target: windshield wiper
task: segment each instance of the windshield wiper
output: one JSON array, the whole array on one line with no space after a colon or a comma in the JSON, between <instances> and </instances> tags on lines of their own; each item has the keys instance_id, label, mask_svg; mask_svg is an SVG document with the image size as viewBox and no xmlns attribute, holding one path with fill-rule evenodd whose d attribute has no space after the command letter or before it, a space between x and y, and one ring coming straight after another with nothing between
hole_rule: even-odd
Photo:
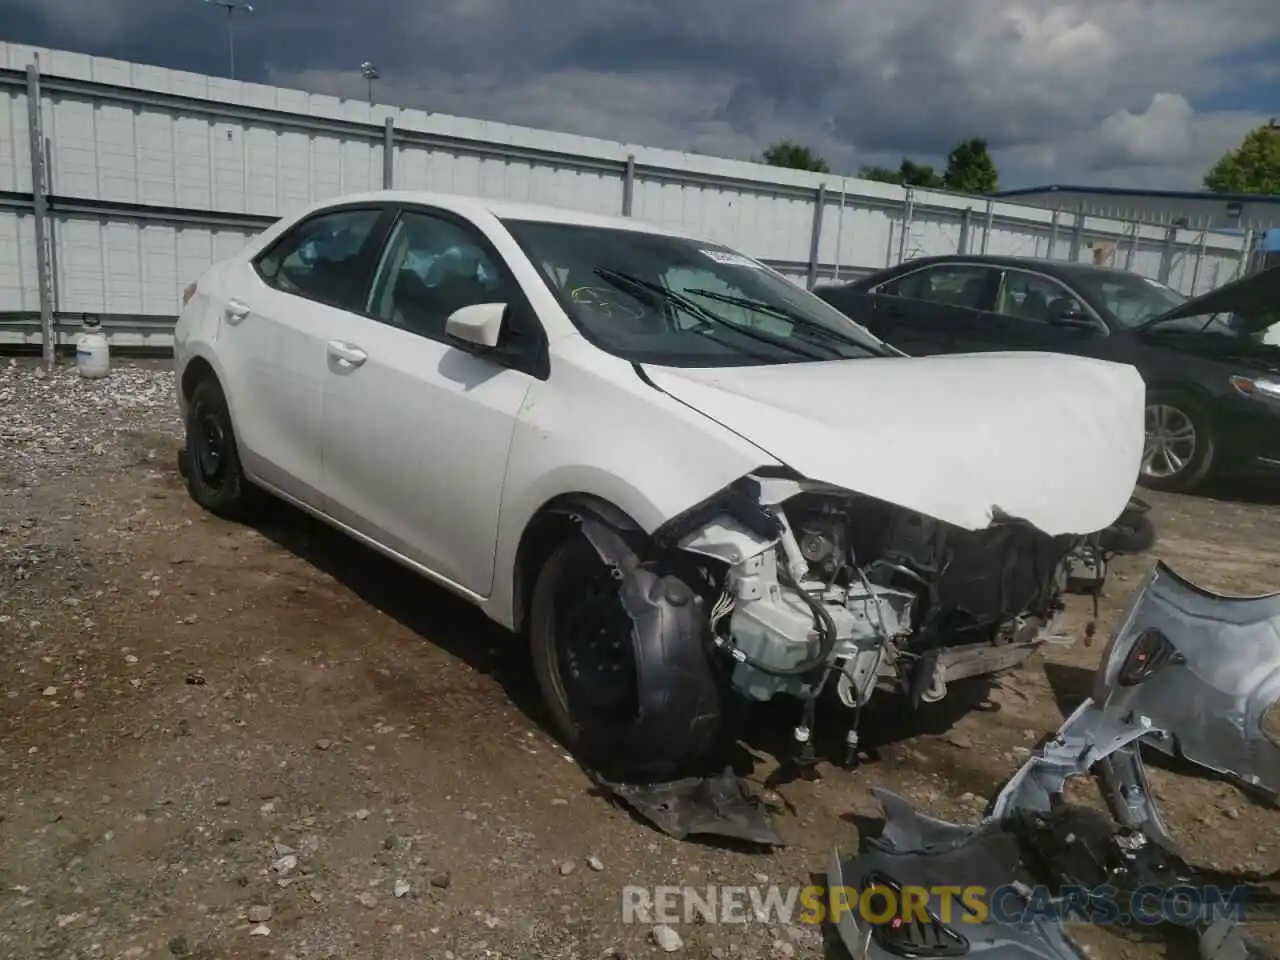
<instances>
[{"instance_id":1,"label":"windshield wiper","mask_svg":"<svg viewBox=\"0 0 1280 960\"><path fill-rule=\"evenodd\" d=\"M773 346L778 347L810 360L821 361L829 358L806 351L784 339L733 322L697 303L659 284L605 267L595 266L592 272L616 286L629 287L645 291L662 301L672 304L709 323L725 327L739 334Z\"/></svg>"},{"instance_id":2,"label":"windshield wiper","mask_svg":"<svg viewBox=\"0 0 1280 960\"><path fill-rule=\"evenodd\" d=\"M724 303L754 310L783 320L803 330L819 333L843 343L855 346L868 352L868 345L825 325L794 313L788 309L750 298L732 295L696 288L687 290L688 294L706 297Z\"/></svg>"}]
</instances>

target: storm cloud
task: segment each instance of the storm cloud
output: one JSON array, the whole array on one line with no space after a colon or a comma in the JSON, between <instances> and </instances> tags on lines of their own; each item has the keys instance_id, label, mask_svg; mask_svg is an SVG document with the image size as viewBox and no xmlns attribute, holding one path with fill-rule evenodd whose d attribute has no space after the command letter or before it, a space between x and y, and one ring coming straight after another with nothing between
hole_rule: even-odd
<instances>
[{"instance_id":1,"label":"storm cloud","mask_svg":"<svg viewBox=\"0 0 1280 960\"><path fill-rule=\"evenodd\" d=\"M987 136L1008 186L1049 180L1193 187L1214 159L1267 114L1269 92L1280 86L1280 3L1271 0L805 0L355 0L258 0L254 14L239 17L237 50L240 78L363 98L359 64L369 58L380 66L379 99L431 110L719 155L749 157L780 136L810 143L841 173L866 163L896 163L903 154L935 162L963 136ZM225 13L194 0L0 0L5 38L202 72L226 73Z\"/></svg>"}]
</instances>

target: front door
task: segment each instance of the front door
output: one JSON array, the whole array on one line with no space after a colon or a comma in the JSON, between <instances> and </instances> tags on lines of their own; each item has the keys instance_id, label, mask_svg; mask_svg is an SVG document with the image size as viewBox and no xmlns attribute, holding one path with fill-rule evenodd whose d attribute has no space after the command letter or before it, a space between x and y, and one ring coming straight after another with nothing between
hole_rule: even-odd
<instances>
[{"instance_id":1,"label":"front door","mask_svg":"<svg viewBox=\"0 0 1280 960\"><path fill-rule=\"evenodd\" d=\"M1091 314L1081 298L1055 278L1026 270L1010 269L1003 273L993 312L988 320L992 338L1001 342L1005 350L1030 350L1100 357L1105 359L1110 345L1105 324ZM1072 303L1079 307L1080 322L1075 324L1058 323L1054 320Z\"/></svg>"},{"instance_id":2,"label":"front door","mask_svg":"<svg viewBox=\"0 0 1280 960\"><path fill-rule=\"evenodd\" d=\"M532 319L517 285L498 255L474 227L445 213L403 209L388 240L362 317L352 317L348 328L329 347L323 402L326 511L336 519L468 591L484 596L490 593L501 496L516 419L535 377L509 361L532 337ZM481 355L447 341L446 318L462 306L501 302L510 305L503 341L494 355Z\"/></svg>"}]
</instances>

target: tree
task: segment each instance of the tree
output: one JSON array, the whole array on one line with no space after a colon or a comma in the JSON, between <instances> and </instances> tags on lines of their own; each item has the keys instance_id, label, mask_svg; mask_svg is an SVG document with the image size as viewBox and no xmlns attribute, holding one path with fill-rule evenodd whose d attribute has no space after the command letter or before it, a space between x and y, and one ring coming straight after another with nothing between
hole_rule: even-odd
<instances>
[{"instance_id":1,"label":"tree","mask_svg":"<svg viewBox=\"0 0 1280 960\"><path fill-rule=\"evenodd\" d=\"M989 153L986 138L974 137L963 141L950 152L946 170L943 178L946 189L958 192L981 194L994 193L998 188L998 171Z\"/></svg>"},{"instance_id":2,"label":"tree","mask_svg":"<svg viewBox=\"0 0 1280 960\"><path fill-rule=\"evenodd\" d=\"M989 154L985 139L976 137L961 142L950 152L946 173L940 176L933 166L916 162L904 156L897 170L879 166L863 166L858 173L859 178L925 189L951 189L959 192L980 193L994 192L998 186L998 172Z\"/></svg>"},{"instance_id":3,"label":"tree","mask_svg":"<svg viewBox=\"0 0 1280 960\"><path fill-rule=\"evenodd\" d=\"M1204 186L1213 192L1227 193L1280 195L1280 124L1274 119L1254 129L1247 134L1240 146L1224 154L1204 177Z\"/></svg>"},{"instance_id":4,"label":"tree","mask_svg":"<svg viewBox=\"0 0 1280 960\"><path fill-rule=\"evenodd\" d=\"M941 189L944 185L943 179L930 164L918 164L908 158L904 158L900 167L900 173L902 185L930 189Z\"/></svg>"},{"instance_id":5,"label":"tree","mask_svg":"<svg viewBox=\"0 0 1280 960\"><path fill-rule=\"evenodd\" d=\"M943 187L943 178L938 175L932 166L925 164L918 164L908 158L904 157L898 170L877 166L862 167L858 173L858 177L869 180L905 186L938 189Z\"/></svg>"},{"instance_id":6,"label":"tree","mask_svg":"<svg viewBox=\"0 0 1280 960\"><path fill-rule=\"evenodd\" d=\"M857 176L862 179L900 185L902 181L902 172L885 167L877 166L865 166L859 169Z\"/></svg>"},{"instance_id":7,"label":"tree","mask_svg":"<svg viewBox=\"0 0 1280 960\"><path fill-rule=\"evenodd\" d=\"M808 147L790 140L780 140L769 147L762 153L762 162L775 166L821 173L830 173L829 168L825 160Z\"/></svg>"}]
</instances>

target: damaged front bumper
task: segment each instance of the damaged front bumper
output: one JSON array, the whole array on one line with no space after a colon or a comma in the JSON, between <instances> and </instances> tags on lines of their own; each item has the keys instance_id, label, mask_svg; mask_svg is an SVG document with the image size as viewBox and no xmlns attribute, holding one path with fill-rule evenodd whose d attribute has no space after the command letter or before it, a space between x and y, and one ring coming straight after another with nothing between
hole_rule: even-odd
<instances>
[{"instance_id":1,"label":"damaged front bumper","mask_svg":"<svg viewBox=\"0 0 1280 960\"><path fill-rule=\"evenodd\" d=\"M1197 588L1159 563L1135 595L1103 657L1093 693L1008 781L979 825L952 824L917 813L906 800L885 791L875 791L885 813L883 832L862 855L845 859L835 852L828 873L832 918L844 945L856 959L981 954L1004 960L1078 960L1085 955L1064 932L1064 917L1098 918L1080 892L1110 890L1111 909L1123 893L1211 882L1180 857L1152 797L1138 747L1144 742L1273 795L1280 791L1280 746L1273 721L1280 709L1280 596L1229 598ZM1235 917L1218 915L1210 904L1178 921L1195 930L1204 960L1248 960L1272 956L1244 933ZM925 911L881 923L868 923L865 911L849 910L850 892L885 884L928 892ZM1114 822L1063 802L1066 781L1085 774L1095 776ZM1001 910L965 911L938 893L978 887L1004 898ZM1278 891L1264 885L1253 892L1275 901Z\"/></svg>"}]
</instances>

